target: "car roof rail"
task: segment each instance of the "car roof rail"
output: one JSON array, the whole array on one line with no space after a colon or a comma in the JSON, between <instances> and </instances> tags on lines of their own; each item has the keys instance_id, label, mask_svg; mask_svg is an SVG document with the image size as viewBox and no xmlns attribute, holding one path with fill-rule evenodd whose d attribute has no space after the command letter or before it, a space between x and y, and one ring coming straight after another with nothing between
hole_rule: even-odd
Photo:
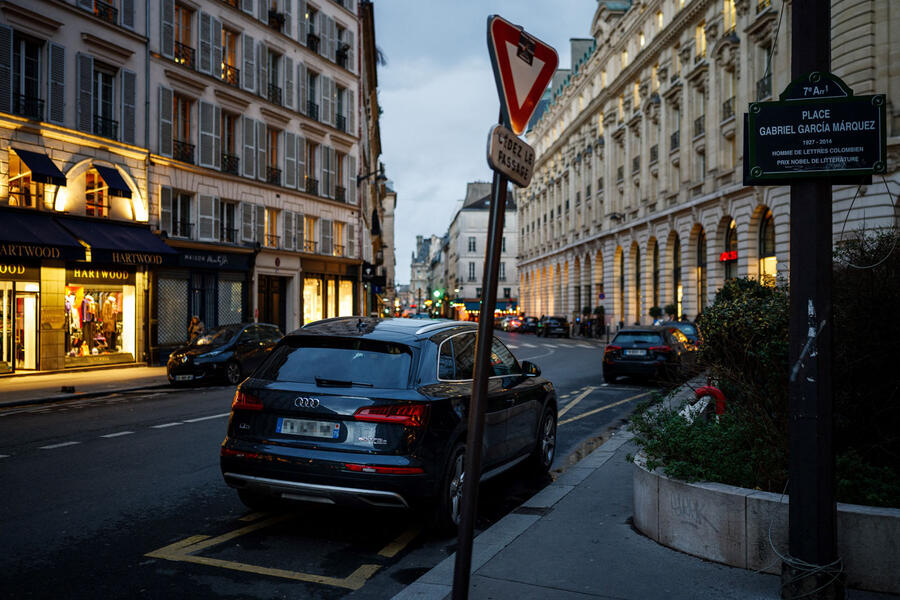
<instances>
[{"instance_id":1,"label":"car roof rail","mask_svg":"<svg viewBox=\"0 0 900 600\"><path fill-rule=\"evenodd\" d=\"M416 335L420 335L435 330L445 328L452 325L459 326L469 322L463 322L446 319L444 320L440 320L439 322L426 325L415 331Z\"/></svg>"}]
</instances>

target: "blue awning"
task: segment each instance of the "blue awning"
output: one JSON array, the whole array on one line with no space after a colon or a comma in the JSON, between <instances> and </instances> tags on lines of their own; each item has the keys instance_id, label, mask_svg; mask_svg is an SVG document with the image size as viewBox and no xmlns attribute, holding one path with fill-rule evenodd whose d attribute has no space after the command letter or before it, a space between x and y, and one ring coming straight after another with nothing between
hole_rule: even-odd
<instances>
[{"instance_id":1,"label":"blue awning","mask_svg":"<svg viewBox=\"0 0 900 600\"><path fill-rule=\"evenodd\" d=\"M150 231L146 225L121 223L84 219L59 219L60 223L76 237L91 248L91 262L100 262L133 265L146 265L150 266L174 263L178 253Z\"/></svg>"},{"instance_id":2,"label":"blue awning","mask_svg":"<svg viewBox=\"0 0 900 600\"><path fill-rule=\"evenodd\" d=\"M102 166L94 164L94 167L108 187L109 195L119 197L130 199L132 195L130 189L116 168Z\"/></svg>"},{"instance_id":3,"label":"blue awning","mask_svg":"<svg viewBox=\"0 0 900 600\"><path fill-rule=\"evenodd\" d=\"M468 311L480 311L481 309L481 303L479 302L465 302L465 309Z\"/></svg>"},{"instance_id":4,"label":"blue awning","mask_svg":"<svg viewBox=\"0 0 900 600\"><path fill-rule=\"evenodd\" d=\"M72 235L58 224L49 212L41 212L31 209L22 209L0 208L0 260L5 262L26 259L48 259L81 260L85 258L85 249Z\"/></svg>"},{"instance_id":5,"label":"blue awning","mask_svg":"<svg viewBox=\"0 0 900 600\"><path fill-rule=\"evenodd\" d=\"M31 180L38 183L50 184L61 186L65 186L67 182L66 177L62 172L52 161L46 154L18 149L13 147L12 149L31 171Z\"/></svg>"}]
</instances>

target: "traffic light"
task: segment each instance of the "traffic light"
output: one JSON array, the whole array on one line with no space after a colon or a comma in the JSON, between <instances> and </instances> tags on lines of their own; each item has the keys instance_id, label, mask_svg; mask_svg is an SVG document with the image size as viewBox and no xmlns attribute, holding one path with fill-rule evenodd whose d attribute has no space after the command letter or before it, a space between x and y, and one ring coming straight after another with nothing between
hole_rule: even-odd
<instances>
[{"instance_id":1,"label":"traffic light","mask_svg":"<svg viewBox=\"0 0 900 600\"><path fill-rule=\"evenodd\" d=\"M433 294L434 298L438 300L442 298L444 294L444 290L442 289L437 289L433 291Z\"/></svg>"}]
</instances>

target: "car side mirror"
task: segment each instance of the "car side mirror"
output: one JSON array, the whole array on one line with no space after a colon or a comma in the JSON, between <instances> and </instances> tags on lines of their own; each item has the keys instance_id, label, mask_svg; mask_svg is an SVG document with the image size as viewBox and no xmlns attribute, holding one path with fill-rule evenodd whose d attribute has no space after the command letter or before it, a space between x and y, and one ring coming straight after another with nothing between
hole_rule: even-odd
<instances>
[{"instance_id":1,"label":"car side mirror","mask_svg":"<svg viewBox=\"0 0 900 600\"><path fill-rule=\"evenodd\" d=\"M526 376L540 376L541 372L540 368L535 364L526 360L522 361L521 365L523 372Z\"/></svg>"}]
</instances>

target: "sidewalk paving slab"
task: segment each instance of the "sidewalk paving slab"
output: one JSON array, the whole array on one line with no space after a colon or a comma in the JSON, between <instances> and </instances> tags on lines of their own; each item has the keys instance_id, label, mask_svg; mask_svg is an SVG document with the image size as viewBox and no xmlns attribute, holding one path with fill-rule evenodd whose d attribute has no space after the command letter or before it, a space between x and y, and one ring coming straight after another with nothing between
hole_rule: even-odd
<instances>
[{"instance_id":1,"label":"sidewalk paving slab","mask_svg":"<svg viewBox=\"0 0 900 600\"><path fill-rule=\"evenodd\" d=\"M0 407L7 407L77 399L112 393L118 393L142 389L161 388L169 387L165 367L133 366L132 367L110 368L63 372L17 375L0 378ZM74 387L74 391L63 391L63 386Z\"/></svg>"}]
</instances>

